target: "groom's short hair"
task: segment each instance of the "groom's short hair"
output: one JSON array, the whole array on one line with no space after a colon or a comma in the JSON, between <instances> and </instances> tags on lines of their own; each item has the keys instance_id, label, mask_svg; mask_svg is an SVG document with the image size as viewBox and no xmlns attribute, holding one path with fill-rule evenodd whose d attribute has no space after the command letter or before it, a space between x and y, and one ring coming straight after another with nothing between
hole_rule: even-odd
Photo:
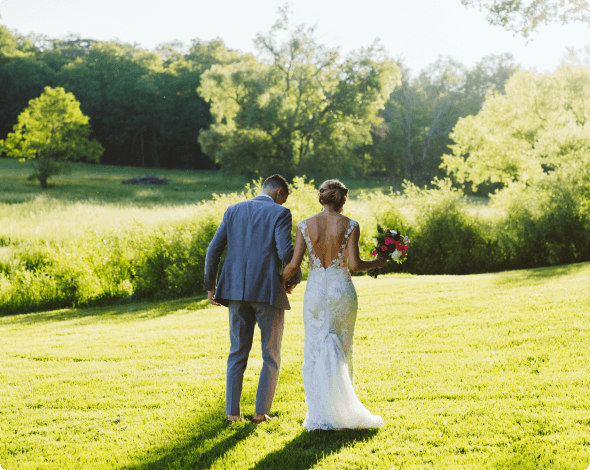
<instances>
[{"instance_id":1,"label":"groom's short hair","mask_svg":"<svg viewBox=\"0 0 590 470\"><path fill-rule=\"evenodd\" d=\"M286 179L280 175L276 174L267 178L264 182L262 187L263 191L268 189L272 190L282 188L288 196L289 192L290 194L289 185Z\"/></svg>"}]
</instances>

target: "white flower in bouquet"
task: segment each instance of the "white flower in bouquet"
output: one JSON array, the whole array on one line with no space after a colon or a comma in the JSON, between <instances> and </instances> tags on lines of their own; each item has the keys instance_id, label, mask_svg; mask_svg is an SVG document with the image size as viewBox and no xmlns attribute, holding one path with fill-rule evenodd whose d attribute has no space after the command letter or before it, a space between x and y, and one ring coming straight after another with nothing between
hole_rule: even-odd
<instances>
[{"instance_id":1,"label":"white flower in bouquet","mask_svg":"<svg viewBox=\"0 0 590 470\"><path fill-rule=\"evenodd\" d=\"M399 251L397 249L390 255L392 260L396 261L400 260L403 254L403 252Z\"/></svg>"}]
</instances>

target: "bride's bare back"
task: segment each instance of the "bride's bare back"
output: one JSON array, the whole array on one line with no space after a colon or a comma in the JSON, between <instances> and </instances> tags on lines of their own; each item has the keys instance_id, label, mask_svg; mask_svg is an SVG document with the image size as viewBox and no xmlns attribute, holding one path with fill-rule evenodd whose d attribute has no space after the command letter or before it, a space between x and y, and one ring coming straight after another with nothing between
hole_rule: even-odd
<instances>
[{"instance_id":1,"label":"bride's bare back","mask_svg":"<svg viewBox=\"0 0 590 470\"><path fill-rule=\"evenodd\" d=\"M306 220L307 234L309 236L314 253L319 260L323 268L328 268L336 258L343 244L347 241L346 238L350 225L350 219L338 213L322 212L311 217Z\"/></svg>"},{"instance_id":2,"label":"bride's bare back","mask_svg":"<svg viewBox=\"0 0 590 470\"><path fill-rule=\"evenodd\" d=\"M347 261L351 271L361 271L383 266L385 261L377 257L373 260L367 261L360 258L359 248L360 228L357 223L335 211L323 211L299 223L305 225L305 235L302 231L300 226L298 226L293 256L289 264L285 267L282 278L284 286L300 266L308 246L303 236L309 237L310 244L315 256L319 260L319 264L326 269L334 263L339 254L339 249L346 243L346 248L342 254L340 266L346 266ZM353 229L347 236L347 234L349 229Z\"/></svg>"}]
</instances>

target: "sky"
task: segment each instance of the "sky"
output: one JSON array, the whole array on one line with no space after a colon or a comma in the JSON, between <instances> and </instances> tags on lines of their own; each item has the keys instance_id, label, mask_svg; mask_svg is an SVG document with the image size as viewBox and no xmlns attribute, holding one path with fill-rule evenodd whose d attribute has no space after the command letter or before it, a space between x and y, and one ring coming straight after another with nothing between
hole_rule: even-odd
<instances>
[{"instance_id":1,"label":"sky","mask_svg":"<svg viewBox=\"0 0 590 470\"><path fill-rule=\"evenodd\" d=\"M487 23L485 11L465 7L457 0L291 0L291 24L316 25L317 38L329 47L338 47L343 54L368 46L378 37L392 58L401 58L415 74L442 56L449 56L471 67L488 54L512 53L516 62L525 68L547 73L554 71L566 54L568 47L581 48L590 44L590 28L587 24L575 23L544 26L527 39ZM118 40L152 50L159 44L179 40L188 45L192 39L209 40L220 37L228 48L256 53L253 40L258 33L266 33L278 18L277 9L284 4L283 0L47 0L0 0L0 24L25 35L33 33L60 39L70 33L97 40Z\"/></svg>"}]
</instances>

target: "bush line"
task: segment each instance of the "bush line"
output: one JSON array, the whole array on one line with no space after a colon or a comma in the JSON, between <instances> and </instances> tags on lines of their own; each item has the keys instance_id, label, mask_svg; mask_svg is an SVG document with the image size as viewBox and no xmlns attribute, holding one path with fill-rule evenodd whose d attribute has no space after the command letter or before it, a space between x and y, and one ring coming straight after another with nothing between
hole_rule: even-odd
<instances>
[{"instance_id":1,"label":"bush line","mask_svg":"<svg viewBox=\"0 0 590 470\"><path fill-rule=\"evenodd\" d=\"M366 258L372 250L372 238L376 223L408 233L412 240L406 261L402 266L391 262L382 272L404 272L416 274L469 274L590 261L590 225L585 204L573 188L560 184L548 185L541 193L522 187L494 195L492 216L473 215L466 198L446 181L438 181L434 189L421 189L407 184L404 194L364 194L360 200L371 210L351 215L362 224L361 250ZM189 222L150 227L139 224L133 230L107 234L89 232L85 237L62 244L20 241L14 248L13 260L0 265L0 314L5 315L76 306L87 306L113 302L180 297L202 293L206 249L228 205L258 195L261 183L247 186L245 192L215 197L213 201L199 204L198 216ZM288 204L293 214L293 236L298 222L318 210L316 188L302 178L296 178Z\"/></svg>"}]
</instances>

